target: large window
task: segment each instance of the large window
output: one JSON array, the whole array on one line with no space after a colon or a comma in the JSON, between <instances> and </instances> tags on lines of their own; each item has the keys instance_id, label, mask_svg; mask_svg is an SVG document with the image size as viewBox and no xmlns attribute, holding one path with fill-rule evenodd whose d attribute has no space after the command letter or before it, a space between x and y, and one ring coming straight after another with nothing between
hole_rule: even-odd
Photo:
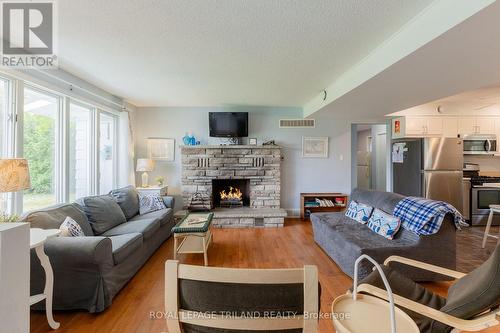
<instances>
[{"instance_id":1,"label":"large window","mask_svg":"<svg viewBox=\"0 0 500 333\"><path fill-rule=\"evenodd\" d=\"M57 203L71 202L81 197L109 192L118 185L118 167L117 160L118 114L115 110L100 107L48 89L38 83L28 83L21 79L0 75L0 158L26 158L29 164L31 183L31 189L14 193L4 194L0 193L0 210L4 209L3 201L8 212L20 214L25 211L46 207ZM20 104L11 103L20 99Z\"/></svg>"},{"instance_id":2,"label":"large window","mask_svg":"<svg viewBox=\"0 0 500 333\"><path fill-rule=\"evenodd\" d=\"M9 145L12 128L13 123L12 118L11 108L9 106L9 81L7 80L0 79L0 158L6 158L10 156L12 151L9 149ZM0 193L0 213L10 209L8 203L9 197L7 193Z\"/></svg>"},{"instance_id":3,"label":"large window","mask_svg":"<svg viewBox=\"0 0 500 333\"><path fill-rule=\"evenodd\" d=\"M100 144L99 157L99 190L100 194L105 194L112 190L115 187L116 179L116 118L113 114L101 113L99 127L100 131L99 140Z\"/></svg>"},{"instance_id":4,"label":"large window","mask_svg":"<svg viewBox=\"0 0 500 333\"><path fill-rule=\"evenodd\" d=\"M24 88L23 139L23 155L28 161L30 170L31 184L31 189L25 191L23 197L23 210L29 210L46 206L57 202L56 185L56 149L59 143L56 139L58 132L57 126L59 118L59 98L41 91L30 88Z\"/></svg>"},{"instance_id":5,"label":"large window","mask_svg":"<svg viewBox=\"0 0 500 333\"><path fill-rule=\"evenodd\" d=\"M91 174L92 156L92 140L93 134L92 124L93 108L75 102L71 102L69 112L69 146L68 153L69 163L68 168L69 177L68 181L69 185L69 200L73 201L78 198L92 194L91 186L92 172Z\"/></svg>"}]
</instances>

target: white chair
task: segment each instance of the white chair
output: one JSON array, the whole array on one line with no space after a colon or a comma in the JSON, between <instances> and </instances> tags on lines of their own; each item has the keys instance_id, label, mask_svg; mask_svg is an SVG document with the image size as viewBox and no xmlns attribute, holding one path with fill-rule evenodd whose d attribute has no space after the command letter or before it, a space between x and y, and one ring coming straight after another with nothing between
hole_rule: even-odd
<instances>
[{"instance_id":1,"label":"white chair","mask_svg":"<svg viewBox=\"0 0 500 333\"><path fill-rule=\"evenodd\" d=\"M499 236L490 234L490 229L492 222L494 213L500 213L500 205L490 205L490 212L485 230L484 237L483 236L482 248L485 248L486 242L488 237L491 237L497 239L497 244L500 240Z\"/></svg>"}]
</instances>

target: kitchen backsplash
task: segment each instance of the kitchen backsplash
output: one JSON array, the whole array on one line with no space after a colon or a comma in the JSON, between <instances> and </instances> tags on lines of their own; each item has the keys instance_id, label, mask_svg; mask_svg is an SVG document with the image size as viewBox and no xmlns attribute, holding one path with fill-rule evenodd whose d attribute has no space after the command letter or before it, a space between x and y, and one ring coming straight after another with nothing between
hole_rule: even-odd
<instances>
[{"instance_id":1,"label":"kitchen backsplash","mask_svg":"<svg viewBox=\"0 0 500 333\"><path fill-rule=\"evenodd\" d=\"M474 163L480 165L480 171L482 175L488 175L484 173L500 173L500 156L473 155L464 155L464 163Z\"/></svg>"}]
</instances>

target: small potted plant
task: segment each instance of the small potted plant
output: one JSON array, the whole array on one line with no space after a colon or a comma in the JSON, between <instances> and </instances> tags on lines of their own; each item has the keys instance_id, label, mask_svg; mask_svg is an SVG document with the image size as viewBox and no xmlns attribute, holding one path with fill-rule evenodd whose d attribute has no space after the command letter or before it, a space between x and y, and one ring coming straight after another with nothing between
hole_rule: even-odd
<instances>
[{"instance_id":1,"label":"small potted plant","mask_svg":"<svg viewBox=\"0 0 500 333\"><path fill-rule=\"evenodd\" d=\"M161 187L164 185L165 178L163 176L159 176L155 178L155 180L158 186Z\"/></svg>"},{"instance_id":2,"label":"small potted plant","mask_svg":"<svg viewBox=\"0 0 500 333\"><path fill-rule=\"evenodd\" d=\"M0 223L5 223L20 222L20 216L13 214L14 215L10 215L6 213L0 213Z\"/></svg>"}]
</instances>

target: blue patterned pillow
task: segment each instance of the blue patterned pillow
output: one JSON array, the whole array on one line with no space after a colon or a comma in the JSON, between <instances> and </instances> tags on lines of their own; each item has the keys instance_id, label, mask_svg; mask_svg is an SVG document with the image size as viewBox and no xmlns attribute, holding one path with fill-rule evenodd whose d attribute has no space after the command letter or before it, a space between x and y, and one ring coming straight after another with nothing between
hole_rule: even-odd
<instances>
[{"instance_id":1,"label":"blue patterned pillow","mask_svg":"<svg viewBox=\"0 0 500 333\"><path fill-rule=\"evenodd\" d=\"M139 214L142 215L151 212L163 209L167 209L164 203L162 198L159 195L155 194L148 194L144 195L139 193Z\"/></svg>"},{"instance_id":2,"label":"blue patterned pillow","mask_svg":"<svg viewBox=\"0 0 500 333\"><path fill-rule=\"evenodd\" d=\"M400 228L401 222L399 218L389 214L383 211L376 208L374 211L367 224L368 228L380 235L388 239L392 240Z\"/></svg>"},{"instance_id":3,"label":"blue patterned pillow","mask_svg":"<svg viewBox=\"0 0 500 333\"><path fill-rule=\"evenodd\" d=\"M346 216L359 222L363 224L367 223L373 210L373 207L354 201L351 201L347 210L345 214Z\"/></svg>"}]
</instances>

